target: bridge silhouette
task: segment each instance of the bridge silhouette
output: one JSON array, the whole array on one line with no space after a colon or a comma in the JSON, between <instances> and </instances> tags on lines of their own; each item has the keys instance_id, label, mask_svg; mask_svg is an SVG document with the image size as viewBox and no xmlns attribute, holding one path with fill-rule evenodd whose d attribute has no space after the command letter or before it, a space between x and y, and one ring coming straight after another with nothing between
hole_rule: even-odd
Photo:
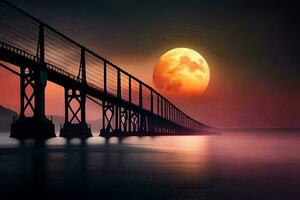
<instances>
[{"instance_id":1,"label":"bridge silhouette","mask_svg":"<svg viewBox=\"0 0 300 200\"><path fill-rule=\"evenodd\" d=\"M22 138L46 138L55 137L54 123L45 116L45 88L48 80L63 87L65 91L64 99L65 105L65 122L60 132L60 136L68 138L78 137L85 138L92 136L91 130L86 121L86 102L87 98L102 107L102 128L99 132L101 136L158 135L176 135L201 130L206 126L192 118L151 87L129 73L75 41L43 22L4 0L0 0L0 62L2 67L12 72L20 77L20 111L18 119L15 119L11 127L11 137ZM14 70L11 65L19 67L19 72Z\"/></svg>"}]
</instances>

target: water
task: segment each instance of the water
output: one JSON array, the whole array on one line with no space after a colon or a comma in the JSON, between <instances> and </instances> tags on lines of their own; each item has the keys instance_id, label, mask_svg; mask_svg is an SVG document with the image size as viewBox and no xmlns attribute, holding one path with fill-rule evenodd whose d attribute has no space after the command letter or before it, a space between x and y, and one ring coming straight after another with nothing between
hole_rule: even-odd
<instances>
[{"instance_id":1,"label":"water","mask_svg":"<svg viewBox=\"0 0 300 200\"><path fill-rule=\"evenodd\" d=\"M67 144L63 138L50 139L45 146L35 144L30 140L22 144L15 140L8 138L8 135L0 135L0 191L1 199L15 198L38 199L300 199L300 132L255 132L229 132L216 135L161 137L131 137L120 140L114 137L107 141L102 138L91 138L83 145L80 140L73 139Z\"/></svg>"}]
</instances>

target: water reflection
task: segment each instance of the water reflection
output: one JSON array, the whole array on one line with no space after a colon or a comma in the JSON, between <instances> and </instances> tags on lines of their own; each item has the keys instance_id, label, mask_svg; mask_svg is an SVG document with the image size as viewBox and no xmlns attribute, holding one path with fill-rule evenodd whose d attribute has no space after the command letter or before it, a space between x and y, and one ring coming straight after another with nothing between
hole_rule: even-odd
<instances>
[{"instance_id":1,"label":"water reflection","mask_svg":"<svg viewBox=\"0 0 300 200\"><path fill-rule=\"evenodd\" d=\"M114 199L222 199L294 199L295 195L299 195L298 188L300 184L300 135L294 134L244 133L227 133L220 135L188 136L172 137L163 136L157 137L144 137L112 138L108 140L98 137L90 138L83 142L78 139L66 140L62 138L49 139L44 145L38 144L31 140L27 140L21 143L6 137L1 136L0 155L0 181L1 195L18 198L20 194L34 198L49 196L53 199L87 199L91 198Z\"/></svg>"},{"instance_id":2,"label":"water reflection","mask_svg":"<svg viewBox=\"0 0 300 200\"><path fill-rule=\"evenodd\" d=\"M9 138L8 139L9 135L10 134L0 133L0 147L18 147L20 143L17 139Z\"/></svg>"},{"instance_id":3,"label":"water reflection","mask_svg":"<svg viewBox=\"0 0 300 200\"><path fill-rule=\"evenodd\" d=\"M47 146L53 146L62 145L66 145L67 143L66 139L61 137L55 137L57 138L52 138L47 140L46 143Z\"/></svg>"},{"instance_id":4,"label":"water reflection","mask_svg":"<svg viewBox=\"0 0 300 200\"><path fill-rule=\"evenodd\" d=\"M105 144L106 140L105 138L99 137L91 137L87 139L87 144L90 145L101 145Z\"/></svg>"},{"instance_id":5,"label":"water reflection","mask_svg":"<svg viewBox=\"0 0 300 200\"><path fill-rule=\"evenodd\" d=\"M44 145L34 145L34 141L26 140L20 147L1 148L2 155L0 156L1 172L7 172L6 166L16 166L16 168L10 168L12 174L18 174L18 178L13 180L9 174L2 176L1 182L8 181L12 184L3 184L5 189L10 195L12 188L17 191L23 192L27 191L29 195L37 191L41 191L45 194L53 195L58 198L82 197L88 195L95 197L100 196L114 196L117 198L125 195L146 199L150 199L172 195L173 191L176 187L183 186L187 182L195 182L205 178L205 168L207 164L208 138L204 137L199 138L185 137L178 138L164 137L130 137L125 139L111 138L107 140L103 138L89 138L85 143L76 138L69 141L62 138L49 139ZM113 193L115 187L121 188L122 193ZM132 194L128 191L137 191ZM74 191L69 195L69 190ZM31 183L24 185L24 182ZM13 193L17 195L20 193Z\"/></svg>"}]
</instances>

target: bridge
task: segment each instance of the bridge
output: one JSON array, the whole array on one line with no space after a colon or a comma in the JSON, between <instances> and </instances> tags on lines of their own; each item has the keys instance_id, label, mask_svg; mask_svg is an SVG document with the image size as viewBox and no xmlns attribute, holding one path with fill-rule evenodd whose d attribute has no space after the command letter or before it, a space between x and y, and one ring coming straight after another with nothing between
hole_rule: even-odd
<instances>
[{"instance_id":1,"label":"bridge","mask_svg":"<svg viewBox=\"0 0 300 200\"><path fill-rule=\"evenodd\" d=\"M68 138L78 137L85 138L92 136L91 130L86 121L86 102L87 98L101 107L102 117L102 127L99 135L107 137L113 136L148 135L176 135L201 130L206 126L192 118L151 87L144 82L108 60L70 38L43 22L8 2L4 0L0 0L0 66L12 72L20 77L20 112L18 117L11 126L11 137L20 138L46 138L55 137L54 123L45 116L45 87L49 81L64 87L65 117L65 122L60 131L60 136ZM19 71L14 70L11 65L17 66Z\"/></svg>"}]
</instances>

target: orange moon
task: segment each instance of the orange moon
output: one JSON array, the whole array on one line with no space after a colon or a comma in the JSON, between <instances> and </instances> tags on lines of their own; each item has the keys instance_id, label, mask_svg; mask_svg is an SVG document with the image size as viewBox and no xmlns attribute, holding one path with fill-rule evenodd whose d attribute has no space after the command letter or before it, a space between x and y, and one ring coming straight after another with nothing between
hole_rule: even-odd
<instances>
[{"instance_id":1,"label":"orange moon","mask_svg":"<svg viewBox=\"0 0 300 200\"><path fill-rule=\"evenodd\" d=\"M154 69L153 76L153 81L158 90L164 93L176 95L180 95L182 94L187 95L198 96L202 94L207 88L210 78L210 72L209 67L205 59L197 52L191 49L187 48L175 48L165 53L161 56Z\"/></svg>"}]
</instances>

